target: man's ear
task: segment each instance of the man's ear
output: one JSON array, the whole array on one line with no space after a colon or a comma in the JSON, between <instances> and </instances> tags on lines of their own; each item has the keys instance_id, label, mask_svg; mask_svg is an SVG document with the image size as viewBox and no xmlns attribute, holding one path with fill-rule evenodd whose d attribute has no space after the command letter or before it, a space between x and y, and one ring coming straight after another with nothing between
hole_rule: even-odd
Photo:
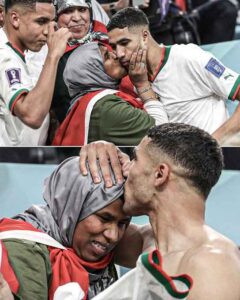
<instances>
[{"instance_id":1,"label":"man's ear","mask_svg":"<svg viewBox=\"0 0 240 300\"><path fill-rule=\"evenodd\" d=\"M18 29L19 28L20 20L20 15L18 11L12 10L10 13L10 14L9 18L12 25L15 29Z\"/></svg>"},{"instance_id":2,"label":"man's ear","mask_svg":"<svg viewBox=\"0 0 240 300\"><path fill-rule=\"evenodd\" d=\"M142 35L144 44L147 44L149 36L149 31L145 29L142 31Z\"/></svg>"},{"instance_id":3,"label":"man's ear","mask_svg":"<svg viewBox=\"0 0 240 300\"><path fill-rule=\"evenodd\" d=\"M154 179L154 183L155 187L158 187L165 183L168 180L170 172L170 168L167 164L163 163L161 164L159 164L157 168L155 170Z\"/></svg>"}]
</instances>

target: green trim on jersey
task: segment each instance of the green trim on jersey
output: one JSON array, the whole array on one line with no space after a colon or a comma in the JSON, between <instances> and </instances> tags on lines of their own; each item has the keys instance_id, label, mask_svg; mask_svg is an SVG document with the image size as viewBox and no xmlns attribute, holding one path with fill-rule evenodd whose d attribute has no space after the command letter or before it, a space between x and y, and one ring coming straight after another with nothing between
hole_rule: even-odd
<instances>
[{"instance_id":1,"label":"green trim on jersey","mask_svg":"<svg viewBox=\"0 0 240 300\"><path fill-rule=\"evenodd\" d=\"M160 65L159 68L156 72L152 78L150 78L148 79L152 82L154 82L154 81L167 62L170 54L171 48L173 46L164 46L164 52L165 50L163 60Z\"/></svg>"},{"instance_id":2,"label":"green trim on jersey","mask_svg":"<svg viewBox=\"0 0 240 300\"><path fill-rule=\"evenodd\" d=\"M24 88L19 90L11 97L9 104L9 108L10 112L12 110L12 106L17 97L21 94L25 92L26 93L30 92L28 91L30 90Z\"/></svg>"},{"instance_id":3,"label":"green trim on jersey","mask_svg":"<svg viewBox=\"0 0 240 300\"><path fill-rule=\"evenodd\" d=\"M165 51L163 61L161 65L158 73L161 71L167 62L170 54L171 48L171 46L165 46Z\"/></svg>"},{"instance_id":4,"label":"green trim on jersey","mask_svg":"<svg viewBox=\"0 0 240 300\"><path fill-rule=\"evenodd\" d=\"M237 91L237 89L240 84L240 75L239 75L236 81L235 82L235 83L229 95L228 99L231 99L232 100L236 91Z\"/></svg>"},{"instance_id":5,"label":"green trim on jersey","mask_svg":"<svg viewBox=\"0 0 240 300\"><path fill-rule=\"evenodd\" d=\"M15 48L10 44L12 43L7 42L6 44L19 56L26 64L25 58L26 57Z\"/></svg>"},{"instance_id":6,"label":"green trim on jersey","mask_svg":"<svg viewBox=\"0 0 240 300\"><path fill-rule=\"evenodd\" d=\"M171 283L169 279L176 280L180 281L186 284L189 290L191 286L191 282L184 276L180 275L181 276L171 277L167 278L164 271L159 270L152 265L149 261L149 256L150 254L148 252L141 255L141 261L142 263L146 268L153 276L153 277L165 287L168 293L172 296L177 299L185 299L189 293L189 291L183 292L179 292L175 290ZM158 265L161 269L158 258L155 252L153 255L153 259L154 263Z\"/></svg>"}]
</instances>

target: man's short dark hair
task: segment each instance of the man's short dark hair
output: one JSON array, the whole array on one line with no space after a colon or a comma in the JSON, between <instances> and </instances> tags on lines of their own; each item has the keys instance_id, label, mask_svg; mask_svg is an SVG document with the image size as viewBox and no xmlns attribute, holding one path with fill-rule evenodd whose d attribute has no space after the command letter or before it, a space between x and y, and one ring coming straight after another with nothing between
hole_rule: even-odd
<instances>
[{"instance_id":1,"label":"man's short dark hair","mask_svg":"<svg viewBox=\"0 0 240 300\"><path fill-rule=\"evenodd\" d=\"M148 145L151 152L151 147L159 149L162 153L167 155L174 163L184 169L183 177L187 179L206 199L211 189L217 182L223 168L223 156L221 148L213 137L206 132L196 127L179 123L167 123L154 127L149 130L148 135L152 140Z\"/></svg>"},{"instance_id":2,"label":"man's short dark hair","mask_svg":"<svg viewBox=\"0 0 240 300\"><path fill-rule=\"evenodd\" d=\"M6 12L12 7L15 5L19 5L25 7L29 9L33 9L36 5L37 2L44 3L53 3L53 0L5 0L4 5L5 9L5 13Z\"/></svg>"},{"instance_id":3,"label":"man's short dark hair","mask_svg":"<svg viewBox=\"0 0 240 300\"><path fill-rule=\"evenodd\" d=\"M130 7L128 7L119 11L115 14L113 16L109 22L107 26L108 31L118 28L122 29L126 27L131 28L131 27L144 26L149 26L149 22L147 17L144 12L139 9Z\"/></svg>"}]
</instances>

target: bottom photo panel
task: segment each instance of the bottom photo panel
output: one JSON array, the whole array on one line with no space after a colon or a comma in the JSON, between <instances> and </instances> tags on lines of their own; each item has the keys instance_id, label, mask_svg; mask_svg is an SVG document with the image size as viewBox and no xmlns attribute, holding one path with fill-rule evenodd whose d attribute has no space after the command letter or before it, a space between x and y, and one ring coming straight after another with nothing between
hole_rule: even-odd
<instances>
[{"instance_id":1,"label":"bottom photo panel","mask_svg":"<svg viewBox=\"0 0 240 300\"><path fill-rule=\"evenodd\" d=\"M145 139L136 147L116 147L109 143L97 142L82 148L65 147L0 148L0 299L49 300L101 299L108 300L184 299L193 300L222 299L235 300L240 299L239 279L240 275L240 216L240 148L221 148L215 143L205 140L197 144L191 140L183 147L183 141L175 144L151 142Z\"/></svg>"}]
</instances>

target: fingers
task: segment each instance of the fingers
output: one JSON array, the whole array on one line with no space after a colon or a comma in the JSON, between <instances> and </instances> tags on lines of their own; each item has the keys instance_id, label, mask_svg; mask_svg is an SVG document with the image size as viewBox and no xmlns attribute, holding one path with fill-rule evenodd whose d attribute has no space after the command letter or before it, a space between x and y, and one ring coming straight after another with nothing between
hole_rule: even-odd
<instances>
[{"instance_id":1,"label":"fingers","mask_svg":"<svg viewBox=\"0 0 240 300\"><path fill-rule=\"evenodd\" d=\"M81 174L85 176L87 175L87 171L86 164L88 156L87 149L85 149L89 146L88 145L84 146L83 146L80 151L79 155L80 157L79 161L80 167L80 172L83 173Z\"/></svg>"},{"instance_id":2,"label":"fingers","mask_svg":"<svg viewBox=\"0 0 240 300\"><path fill-rule=\"evenodd\" d=\"M142 62L142 58L143 50L140 48L139 48L137 53L136 62L138 64Z\"/></svg>"},{"instance_id":3,"label":"fingers","mask_svg":"<svg viewBox=\"0 0 240 300\"><path fill-rule=\"evenodd\" d=\"M99 163L105 185L107 187L111 187L114 183L111 176L110 164L111 164L115 178L118 183L122 183L123 181L122 169L118 154L120 150L113 144L102 141L91 143L82 147L80 154L80 170L83 175L87 175L86 161L88 161L90 172L95 183L99 183L101 180L97 160L99 160Z\"/></svg>"},{"instance_id":4,"label":"fingers","mask_svg":"<svg viewBox=\"0 0 240 300\"><path fill-rule=\"evenodd\" d=\"M145 45L143 48L139 48L135 51L133 53L131 57L130 64L130 69L132 70L139 71L139 68L145 67L146 66L146 62L147 50Z\"/></svg>"},{"instance_id":5,"label":"fingers","mask_svg":"<svg viewBox=\"0 0 240 300\"><path fill-rule=\"evenodd\" d=\"M133 52L130 60L130 69L133 70L134 70L136 66L136 61L138 52L138 48L137 50Z\"/></svg>"},{"instance_id":6,"label":"fingers","mask_svg":"<svg viewBox=\"0 0 240 300\"><path fill-rule=\"evenodd\" d=\"M122 183L123 181L122 167L121 158L122 153L119 148L118 148L113 144L109 146L111 147L114 146L114 149L111 149L111 151L109 151L109 158L113 171L114 175L116 179L117 183Z\"/></svg>"},{"instance_id":7,"label":"fingers","mask_svg":"<svg viewBox=\"0 0 240 300\"><path fill-rule=\"evenodd\" d=\"M147 61L147 48L145 44L142 50L142 60L141 60L145 65Z\"/></svg>"},{"instance_id":8,"label":"fingers","mask_svg":"<svg viewBox=\"0 0 240 300\"><path fill-rule=\"evenodd\" d=\"M89 168L90 172L93 179L94 183L98 183L101 181L99 171L98 172L97 157L96 144L94 143L93 143L83 146L80 152L80 171L81 171L83 175L87 175L88 171L86 167L86 164L88 160Z\"/></svg>"},{"instance_id":9,"label":"fingers","mask_svg":"<svg viewBox=\"0 0 240 300\"><path fill-rule=\"evenodd\" d=\"M50 37L54 34L55 30L56 23L54 22L50 22L48 26L48 36L50 36Z\"/></svg>"},{"instance_id":10,"label":"fingers","mask_svg":"<svg viewBox=\"0 0 240 300\"><path fill-rule=\"evenodd\" d=\"M131 163L130 159L128 155L124 153L119 150L119 158L121 165L122 169L122 173L124 177L128 177L129 171L131 164Z\"/></svg>"}]
</instances>

